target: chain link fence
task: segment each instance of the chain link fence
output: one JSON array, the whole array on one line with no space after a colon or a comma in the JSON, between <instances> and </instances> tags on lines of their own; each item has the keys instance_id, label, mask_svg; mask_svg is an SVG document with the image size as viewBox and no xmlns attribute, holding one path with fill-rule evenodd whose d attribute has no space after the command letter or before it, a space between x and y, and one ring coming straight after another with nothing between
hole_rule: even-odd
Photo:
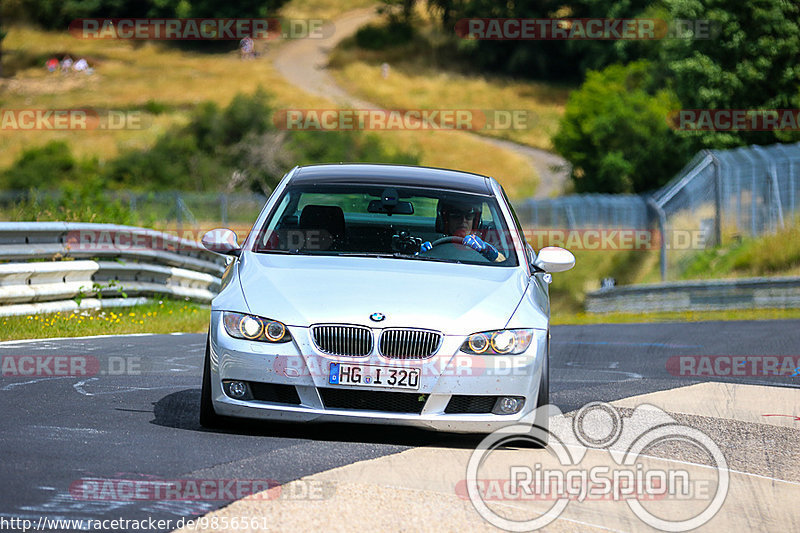
<instances>
[{"instance_id":1,"label":"chain link fence","mask_svg":"<svg viewBox=\"0 0 800 533\"><path fill-rule=\"evenodd\" d=\"M179 229L196 229L210 224L244 226L250 227L267 200L262 194L236 193L203 193L180 191L140 192L120 190L102 192L104 200L115 202L121 207L127 209L143 224L150 225L168 226ZM0 191L0 220L11 220L20 216L16 208L26 203L29 207L25 214L29 216L37 213L30 213L30 206L39 206L43 209L64 199L66 194L61 191Z\"/></svg>"},{"instance_id":2,"label":"chain link fence","mask_svg":"<svg viewBox=\"0 0 800 533\"><path fill-rule=\"evenodd\" d=\"M603 195L593 194L575 195L552 199L530 199L517 204L516 209L522 224L533 229L552 228L571 230L590 228L636 229L652 228L658 230L661 259L661 278L667 280L669 270L677 268L680 258L700 246L712 246L743 235L756 236L778 230L795 223L800 201L800 143L742 147L730 150L705 150L699 153L665 186L649 195ZM683 239L689 245L681 245L677 239Z\"/></svg>"},{"instance_id":3,"label":"chain link fence","mask_svg":"<svg viewBox=\"0 0 800 533\"><path fill-rule=\"evenodd\" d=\"M658 238L651 241L661 249L661 278L667 279L669 270L676 269L681 257L700 246L709 246L744 235L756 236L777 230L795 222L800 202L800 143L743 147L731 150L706 150L701 152L668 184L649 195L582 194L549 199L529 199L514 203L521 225L528 229L582 230L601 229L657 230ZM263 195L243 193L221 193L108 191L104 196L125 206L142 221L188 229L217 225L249 228L267 199ZM62 193L39 191L2 191L0 195L0 211L8 218L13 212L13 206L34 196L40 201L57 199ZM687 236L695 246L679 248L673 240L678 236Z\"/></svg>"},{"instance_id":4,"label":"chain link fence","mask_svg":"<svg viewBox=\"0 0 800 533\"><path fill-rule=\"evenodd\" d=\"M643 229L649 226L649 218L646 198L638 195L584 194L547 199L531 199L515 204L515 211L523 226L527 228L579 229L596 228L616 228Z\"/></svg>"},{"instance_id":5,"label":"chain link fence","mask_svg":"<svg viewBox=\"0 0 800 533\"><path fill-rule=\"evenodd\" d=\"M779 230L796 223L800 191L800 143L742 147L730 150L708 150L700 152L671 182L651 196L650 203L655 213L659 231L663 235L701 234L706 245L718 245L729 239L738 239L745 235L754 237ZM664 239L661 249L661 277L666 280L668 271L674 269L685 252L676 248L669 239Z\"/></svg>"}]
</instances>

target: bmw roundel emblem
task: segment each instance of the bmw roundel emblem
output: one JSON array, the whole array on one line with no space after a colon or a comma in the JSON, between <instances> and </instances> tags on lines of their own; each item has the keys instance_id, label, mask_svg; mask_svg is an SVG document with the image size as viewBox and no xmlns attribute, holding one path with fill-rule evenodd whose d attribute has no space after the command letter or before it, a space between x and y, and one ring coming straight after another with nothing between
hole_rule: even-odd
<instances>
[{"instance_id":1,"label":"bmw roundel emblem","mask_svg":"<svg viewBox=\"0 0 800 533\"><path fill-rule=\"evenodd\" d=\"M377 312L370 315L370 319L373 321L378 322L382 321L386 318L384 314L382 313Z\"/></svg>"}]
</instances>

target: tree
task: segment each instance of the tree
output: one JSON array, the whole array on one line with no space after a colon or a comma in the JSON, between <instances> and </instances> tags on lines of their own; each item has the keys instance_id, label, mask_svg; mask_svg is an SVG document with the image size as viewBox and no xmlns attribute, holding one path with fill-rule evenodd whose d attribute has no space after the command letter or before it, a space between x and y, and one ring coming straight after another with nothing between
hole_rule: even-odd
<instances>
[{"instance_id":1,"label":"tree","mask_svg":"<svg viewBox=\"0 0 800 533\"><path fill-rule=\"evenodd\" d=\"M3 59L2 46L3 41L6 36L6 32L2 30L1 26L0 29L0 78L4 77L3 76L3 62L2 64Z\"/></svg>"},{"instance_id":2,"label":"tree","mask_svg":"<svg viewBox=\"0 0 800 533\"><path fill-rule=\"evenodd\" d=\"M33 21L48 29L66 29L72 20L80 18L126 18L173 17L247 18L276 16L278 9L288 0L240 0L233 2L226 0L139 0L132 2L125 0L20 0L24 10Z\"/></svg>"},{"instance_id":3,"label":"tree","mask_svg":"<svg viewBox=\"0 0 800 533\"><path fill-rule=\"evenodd\" d=\"M800 64L797 59L800 55L800 4L784 0L754 0L746 2L731 2L724 0L665 0L672 19L701 19L713 21L717 33L710 39L667 39L661 43L659 57L655 67L667 74L683 107L687 109L775 109L800 107ZM741 132L735 133L706 132L694 134L693 139L696 148L724 148L748 144L769 144L779 141L800 140L798 133L762 132Z\"/></svg>"},{"instance_id":4,"label":"tree","mask_svg":"<svg viewBox=\"0 0 800 533\"><path fill-rule=\"evenodd\" d=\"M416 0L383 0L384 5L382 11L388 14L390 21L400 22L407 25L411 23L416 2Z\"/></svg>"},{"instance_id":5,"label":"tree","mask_svg":"<svg viewBox=\"0 0 800 533\"><path fill-rule=\"evenodd\" d=\"M637 58L638 47L626 47L622 41L604 40L467 40L459 42L459 47L471 62L483 69L525 78L556 80L581 80L588 69L600 69L613 63L624 62ZM616 0L612 2L599 2L595 0L529 0L525 2L498 2L494 0L430 0L429 5L439 16L444 30L452 32L454 21L472 18L630 18L638 16L651 4L651 0Z\"/></svg>"},{"instance_id":6,"label":"tree","mask_svg":"<svg viewBox=\"0 0 800 533\"><path fill-rule=\"evenodd\" d=\"M668 114L680 106L672 90L654 88L651 63L643 60L625 66L613 65L601 71L590 71L582 87L571 93L558 132L552 139L556 150L572 163L571 177L577 192L640 193L653 189L665 183L680 169L691 154L688 141L671 129L666 120Z\"/></svg>"}]
</instances>

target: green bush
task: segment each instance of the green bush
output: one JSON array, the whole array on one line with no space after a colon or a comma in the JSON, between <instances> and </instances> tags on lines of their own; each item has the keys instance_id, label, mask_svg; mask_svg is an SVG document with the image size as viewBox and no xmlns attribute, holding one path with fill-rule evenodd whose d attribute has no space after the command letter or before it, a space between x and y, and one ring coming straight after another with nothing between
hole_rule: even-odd
<instances>
[{"instance_id":1,"label":"green bush","mask_svg":"<svg viewBox=\"0 0 800 533\"><path fill-rule=\"evenodd\" d=\"M266 94L260 90L251 96L237 94L226 109L220 109L215 103L207 102L199 105L192 114L187 125L173 130L161 136L151 148L125 152L110 164L105 174L106 180L118 187L133 188L197 190L220 190L235 170L242 170L241 145L244 139L254 139L273 128L270 122L272 111ZM272 175L267 177L267 181L274 185L281 176ZM264 176L256 169L253 179L264 180Z\"/></svg>"},{"instance_id":2,"label":"green bush","mask_svg":"<svg viewBox=\"0 0 800 533\"><path fill-rule=\"evenodd\" d=\"M356 132L301 131L294 134L288 143L287 147L294 157L293 162L298 165L325 163L354 162L363 162L405 164L414 165L420 163L417 155L401 152L393 153L386 150L375 135L366 135Z\"/></svg>"},{"instance_id":3,"label":"green bush","mask_svg":"<svg viewBox=\"0 0 800 533\"><path fill-rule=\"evenodd\" d=\"M52 141L47 144L29 149L24 151L14 164L2 173L2 186L8 189L23 190L32 188L41 189L53 188L63 183L72 183L81 181L88 175L94 175L97 171L97 162L93 160L79 161L75 159L68 144L62 141Z\"/></svg>"},{"instance_id":4,"label":"green bush","mask_svg":"<svg viewBox=\"0 0 800 533\"><path fill-rule=\"evenodd\" d=\"M377 137L359 132L277 131L272 122L272 110L267 94L259 90L253 95L237 95L224 110L211 102L198 105L185 126L174 128L159 137L151 148L126 151L101 167L95 159L78 160L73 155L68 144L59 141L25 151L15 163L0 175L0 186L7 189L65 190L64 199L48 203L29 196L19 214L20 220L35 217L38 209L72 219L92 216L92 205L106 221L121 221L129 215L93 192L107 189L213 191L246 190L268 194L286 172L295 165L342 161L417 164L419 159L412 154L387 151Z\"/></svg>"},{"instance_id":5,"label":"green bush","mask_svg":"<svg viewBox=\"0 0 800 533\"><path fill-rule=\"evenodd\" d=\"M272 110L268 95L260 90L251 96L237 95L226 108L222 109L212 103L204 103L197 107L186 126L172 131L160 137L152 148L124 153L109 165L105 175L109 182L118 187L133 188L199 190L219 190L237 187L267 194L277 183L285 172L295 165L326 162L355 161L389 162L415 164L419 159L411 154L387 152L376 137L357 132L278 132L272 123Z\"/></svg>"},{"instance_id":6,"label":"green bush","mask_svg":"<svg viewBox=\"0 0 800 533\"><path fill-rule=\"evenodd\" d=\"M650 63L642 60L625 65L613 65L599 72L590 71L582 87L571 93L558 131L552 140L556 150L573 164L571 176L576 192L639 193L654 189L666 183L685 163L691 155L689 142L669 127L666 117L681 106L673 92L667 89L656 89Z\"/></svg>"},{"instance_id":7,"label":"green bush","mask_svg":"<svg viewBox=\"0 0 800 533\"><path fill-rule=\"evenodd\" d=\"M159 115L165 112L169 109L169 106L165 103L150 99L143 105L143 110L150 114L155 115Z\"/></svg>"},{"instance_id":8,"label":"green bush","mask_svg":"<svg viewBox=\"0 0 800 533\"><path fill-rule=\"evenodd\" d=\"M44 195L32 189L27 193L22 201L17 204L10 214L10 219L16 221L53 221L110 223L132 225L153 223L141 219L124 204L118 200L111 200L105 193L98 182L89 182L81 186L73 185L66 185L54 195Z\"/></svg>"},{"instance_id":9,"label":"green bush","mask_svg":"<svg viewBox=\"0 0 800 533\"><path fill-rule=\"evenodd\" d=\"M410 24L396 20L392 20L384 24L379 25L373 24L369 24L360 28L355 35L355 41L358 47L369 50L382 50L389 47L410 42L414 35L413 28Z\"/></svg>"}]
</instances>

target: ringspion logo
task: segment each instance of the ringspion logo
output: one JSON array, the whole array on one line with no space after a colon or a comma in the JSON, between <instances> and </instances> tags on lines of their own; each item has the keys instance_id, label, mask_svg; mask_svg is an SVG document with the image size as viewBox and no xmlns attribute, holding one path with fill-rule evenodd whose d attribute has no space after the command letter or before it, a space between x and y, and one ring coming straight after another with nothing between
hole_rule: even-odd
<instances>
[{"instance_id":1,"label":"ringspion logo","mask_svg":"<svg viewBox=\"0 0 800 533\"><path fill-rule=\"evenodd\" d=\"M702 431L679 423L667 413L653 405L641 404L627 417L612 405L601 402L593 402L584 406L571 417L564 417L557 407L551 405L541 406L536 410L550 418L550 430L537 426L538 415L534 412L518 423L506 426L486 436L470 456L465 478L454 486L455 492L460 498L468 498L479 515L493 526L508 531L533 531L547 526L557 519L569 505L579 505L587 501L623 501L632 514L650 527L663 531L680 532L693 530L705 524L714 517L724 504L731 483L727 460L718 445ZM667 444L688 450L707 461L708 467L692 468L686 463L666 463L650 457L647 452L653 447ZM537 506L529 512L510 516L491 502L528 500L545 502L549 508ZM537 445L547 441L547 454L521 454L505 449L508 445L519 446L522 441ZM687 509L686 513L671 513L662 519L666 505Z\"/></svg>"}]
</instances>

